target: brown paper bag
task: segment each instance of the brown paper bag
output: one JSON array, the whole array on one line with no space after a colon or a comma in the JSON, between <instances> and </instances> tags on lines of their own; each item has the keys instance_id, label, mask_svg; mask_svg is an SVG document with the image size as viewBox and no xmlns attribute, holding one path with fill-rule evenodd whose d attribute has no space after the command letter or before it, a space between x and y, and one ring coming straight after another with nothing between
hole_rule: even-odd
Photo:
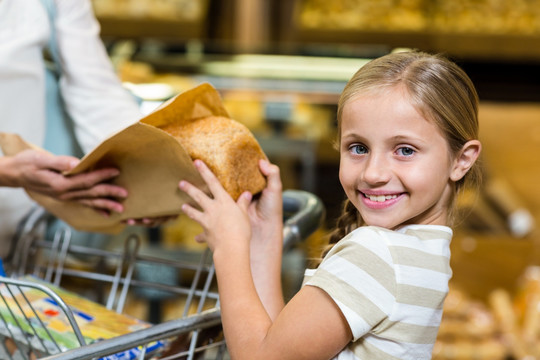
<instances>
[{"instance_id":1,"label":"brown paper bag","mask_svg":"<svg viewBox=\"0 0 540 360\"><path fill-rule=\"evenodd\" d=\"M178 189L178 182L184 179L206 190L204 182L196 170L188 153L175 138L159 128L172 122L185 121L212 116L229 117L223 106L218 92L209 84L203 84L171 99L140 121L111 136L84 157L78 165L67 174L74 174L109 166L118 168L121 174L112 181L128 190L129 196L123 203L125 211L121 214L114 213L107 217L88 207L72 202L59 201L37 193L28 192L29 196L46 209L78 230L108 233L118 233L124 228L123 221L132 218L171 216L179 214L183 203L190 201L189 197ZM11 156L23 150L36 147L27 143L17 135L0 133L0 144L6 156Z\"/></svg>"}]
</instances>

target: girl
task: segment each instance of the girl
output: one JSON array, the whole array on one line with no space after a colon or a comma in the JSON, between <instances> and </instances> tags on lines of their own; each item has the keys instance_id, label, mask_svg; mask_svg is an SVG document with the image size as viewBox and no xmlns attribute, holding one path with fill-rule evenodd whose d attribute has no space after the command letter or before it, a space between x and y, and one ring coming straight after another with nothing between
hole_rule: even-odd
<instances>
[{"instance_id":1,"label":"girl","mask_svg":"<svg viewBox=\"0 0 540 360\"><path fill-rule=\"evenodd\" d=\"M204 230L197 240L207 242L213 253L221 301L223 327L232 359L430 359L439 326L451 272L449 265L452 209L457 191L467 182L479 180L479 171L475 165L481 150L478 134L477 108L478 98L471 81L459 67L444 58L417 52L392 53L372 61L357 72L345 87L338 105L338 140L340 156L339 178L347 196L344 211L330 240L332 245L317 269L306 271L305 285L285 306L281 292L279 276L281 251L281 184L277 167L262 160L260 167L269 184L257 201L247 192L234 202L203 163L196 159L195 164L210 188L211 197L184 181L178 185L199 204L200 210L186 204L183 209L187 215L201 224Z\"/></svg>"}]
</instances>

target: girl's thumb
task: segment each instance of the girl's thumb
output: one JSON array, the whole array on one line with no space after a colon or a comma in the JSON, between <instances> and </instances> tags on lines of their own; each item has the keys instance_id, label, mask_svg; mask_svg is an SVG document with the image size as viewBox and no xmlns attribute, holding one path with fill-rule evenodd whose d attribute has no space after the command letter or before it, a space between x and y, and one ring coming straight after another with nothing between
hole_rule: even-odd
<instances>
[{"instance_id":1,"label":"girl's thumb","mask_svg":"<svg viewBox=\"0 0 540 360\"><path fill-rule=\"evenodd\" d=\"M241 194L237 200L237 204L246 212L252 199L252 195L250 192L246 191Z\"/></svg>"}]
</instances>

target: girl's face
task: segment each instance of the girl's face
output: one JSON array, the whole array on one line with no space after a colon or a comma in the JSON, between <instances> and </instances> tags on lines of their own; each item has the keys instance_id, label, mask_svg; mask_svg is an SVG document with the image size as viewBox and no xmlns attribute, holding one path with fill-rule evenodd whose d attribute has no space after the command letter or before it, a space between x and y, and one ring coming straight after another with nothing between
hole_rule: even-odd
<instances>
[{"instance_id":1,"label":"girl's face","mask_svg":"<svg viewBox=\"0 0 540 360\"><path fill-rule=\"evenodd\" d=\"M358 210L367 225L378 226L394 230L404 224L426 224L447 225L447 208L453 189L451 178L455 163L450 154L447 142L435 124L422 116L408 101L408 96L402 88L398 87L389 91L374 95L359 96L350 99L344 107L341 122L340 163L339 177L347 196Z\"/></svg>"}]
</instances>

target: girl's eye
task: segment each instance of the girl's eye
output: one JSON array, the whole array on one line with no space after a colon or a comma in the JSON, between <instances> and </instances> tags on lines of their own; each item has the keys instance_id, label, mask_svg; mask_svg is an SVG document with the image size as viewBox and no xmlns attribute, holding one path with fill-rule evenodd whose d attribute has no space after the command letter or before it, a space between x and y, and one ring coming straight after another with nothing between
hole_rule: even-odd
<instances>
[{"instance_id":1,"label":"girl's eye","mask_svg":"<svg viewBox=\"0 0 540 360\"><path fill-rule=\"evenodd\" d=\"M404 156L412 156L415 152L415 150L409 147L402 147L398 149L398 154Z\"/></svg>"},{"instance_id":2,"label":"girl's eye","mask_svg":"<svg viewBox=\"0 0 540 360\"><path fill-rule=\"evenodd\" d=\"M358 145L354 145L349 148L350 152L354 154L358 154L358 155L367 153L367 149L365 146L357 144Z\"/></svg>"}]
</instances>

